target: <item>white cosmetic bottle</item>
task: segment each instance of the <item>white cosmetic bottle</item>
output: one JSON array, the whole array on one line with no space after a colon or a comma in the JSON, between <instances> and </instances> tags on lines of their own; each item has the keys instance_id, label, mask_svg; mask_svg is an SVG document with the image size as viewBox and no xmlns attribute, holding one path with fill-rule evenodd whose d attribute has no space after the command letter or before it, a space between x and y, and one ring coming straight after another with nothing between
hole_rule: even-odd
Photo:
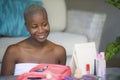
<instances>
[{"instance_id":1,"label":"white cosmetic bottle","mask_svg":"<svg viewBox=\"0 0 120 80\"><path fill-rule=\"evenodd\" d=\"M101 53L97 54L96 63L96 74L99 78L99 80L106 80L106 62L104 56L105 55L104 52L99 52Z\"/></svg>"}]
</instances>

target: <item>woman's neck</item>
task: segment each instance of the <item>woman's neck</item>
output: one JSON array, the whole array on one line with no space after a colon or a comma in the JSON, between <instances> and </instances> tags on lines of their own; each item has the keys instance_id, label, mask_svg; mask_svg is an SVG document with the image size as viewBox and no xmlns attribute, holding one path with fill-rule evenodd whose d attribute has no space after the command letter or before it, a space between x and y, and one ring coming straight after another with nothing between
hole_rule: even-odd
<instances>
[{"instance_id":1,"label":"woman's neck","mask_svg":"<svg viewBox=\"0 0 120 80\"><path fill-rule=\"evenodd\" d=\"M37 48L41 48L46 47L44 46L48 44L48 42L47 38L44 42L40 42L36 40L31 37L29 38L28 39L28 43L32 46Z\"/></svg>"}]
</instances>

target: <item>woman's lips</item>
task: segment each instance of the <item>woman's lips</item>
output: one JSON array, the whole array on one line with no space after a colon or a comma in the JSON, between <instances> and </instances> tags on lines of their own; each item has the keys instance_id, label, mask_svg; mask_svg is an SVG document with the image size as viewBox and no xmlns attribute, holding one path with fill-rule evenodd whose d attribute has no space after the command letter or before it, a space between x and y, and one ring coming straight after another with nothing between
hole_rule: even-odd
<instances>
[{"instance_id":1,"label":"woman's lips","mask_svg":"<svg viewBox=\"0 0 120 80\"><path fill-rule=\"evenodd\" d=\"M43 39L46 38L47 35L46 34L40 34L42 35L37 35L35 36L39 39Z\"/></svg>"},{"instance_id":2,"label":"woman's lips","mask_svg":"<svg viewBox=\"0 0 120 80\"><path fill-rule=\"evenodd\" d=\"M42 39L46 37L45 35L41 35L36 37Z\"/></svg>"},{"instance_id":3,"label":"woman's lips","mask_svg":"<svg viewBox=\"0 0 120 80\"><path fill-rule=\"evenodd\" d=\"M46 36L38 36L38 38L44 38Z\"/></svg>"}]
</instances>

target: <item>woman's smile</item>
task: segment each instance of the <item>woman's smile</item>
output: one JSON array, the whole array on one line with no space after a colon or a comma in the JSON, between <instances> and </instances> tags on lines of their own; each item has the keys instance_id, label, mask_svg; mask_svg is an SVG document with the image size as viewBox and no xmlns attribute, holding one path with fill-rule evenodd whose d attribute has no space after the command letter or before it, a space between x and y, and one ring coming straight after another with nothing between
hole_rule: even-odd
<instances>
[{"instance_id":1,"label":"woman's smile","mask_svg":"<svg viewBox=\"0 0 120 80\"><path fill-rule=\"evenodd\" d=\"M41 41L42 40L43 41L47 38L47 34L44 34L40 35L36 35L37 40Z\"/></svg>"}]
</instances>

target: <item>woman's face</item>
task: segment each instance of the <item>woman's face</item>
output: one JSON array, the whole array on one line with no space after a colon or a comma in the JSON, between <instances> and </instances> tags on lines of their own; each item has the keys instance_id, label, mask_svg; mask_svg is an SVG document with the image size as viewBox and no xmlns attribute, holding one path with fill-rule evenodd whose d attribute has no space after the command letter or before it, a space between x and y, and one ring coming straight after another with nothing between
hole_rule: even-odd
<instances>
[{"instance_id":1,"label":"woman's face","mask_svg":"<svg viewBox=\"0 0 120 80\"><path fill-rule=\"evenodd\" d=\"M48 34L49 36L50 29L48 20L45 15L42 14L44 13L36 13L34 14L33 14L27 17L26 22L26 26L31 35L32 38L40 42L44 42L47 38Z\"/></svg>"}]
</instances>

